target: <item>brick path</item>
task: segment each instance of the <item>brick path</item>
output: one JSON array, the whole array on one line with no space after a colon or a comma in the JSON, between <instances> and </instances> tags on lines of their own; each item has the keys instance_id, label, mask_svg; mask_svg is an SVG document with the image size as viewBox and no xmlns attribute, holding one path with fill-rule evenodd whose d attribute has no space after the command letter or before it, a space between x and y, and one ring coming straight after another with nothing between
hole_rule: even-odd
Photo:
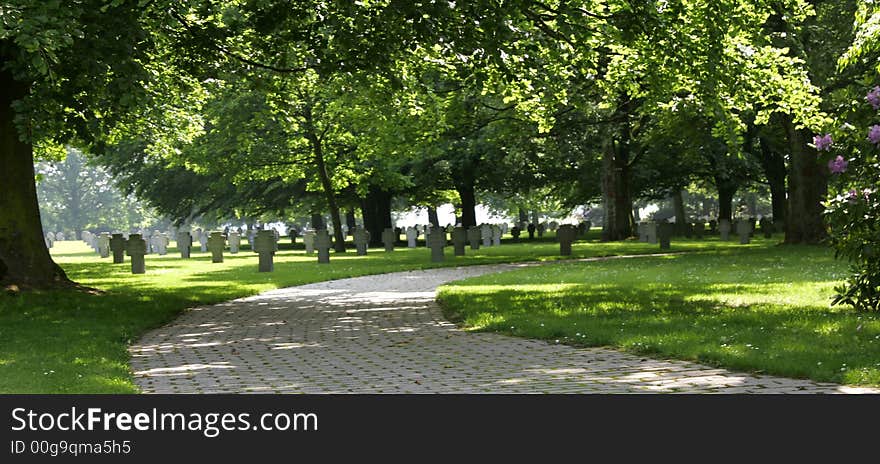
<instances>
[{"instance_id":1,"label":"brick path","mask_svg":"<svg viewBox=\"0 0 880 464\"><path fill-rule=\"evenodd\" d=\"M816 393L877 392L873 390L776 377L742 374L681 361L656 360L602 348L583 349L489 333L466 333L445 320L434 301L435 289L446 282L488 273L512 269L523 265L493 265L406 272L338 280L282 289L225 303L188 310L169 325L151 332L130 348L135 380L144 393L230 393L234 392L301 393L627 393L656 392L729 393Z\"/></svg>"}]
</instances>

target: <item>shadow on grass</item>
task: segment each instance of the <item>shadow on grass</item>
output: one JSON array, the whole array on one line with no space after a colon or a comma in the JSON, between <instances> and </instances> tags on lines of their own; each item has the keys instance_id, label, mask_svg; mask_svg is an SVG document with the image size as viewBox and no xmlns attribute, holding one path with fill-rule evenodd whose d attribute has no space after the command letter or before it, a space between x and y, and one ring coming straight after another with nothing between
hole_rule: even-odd
<instances>
[{"instance_id":1,"label":"shadow on grass","mask_svg":"<svg viewBox=\"0 0 880 464\"><path fill-rule=\"evenodd\" d=\"M880 384L880 315L856 313L849 307L829 308L830 289L841 275L846 264L832 261L827 250L797 249L773 249L744 252L732 256L722 253L656 258L636 258L629 262L571 263L516 271L457 282L441 289L441 302L447 317L471 328L582 346L613 346L640 353L692 360L732 369L850 384Z\"/></svg>"}]
</instances>

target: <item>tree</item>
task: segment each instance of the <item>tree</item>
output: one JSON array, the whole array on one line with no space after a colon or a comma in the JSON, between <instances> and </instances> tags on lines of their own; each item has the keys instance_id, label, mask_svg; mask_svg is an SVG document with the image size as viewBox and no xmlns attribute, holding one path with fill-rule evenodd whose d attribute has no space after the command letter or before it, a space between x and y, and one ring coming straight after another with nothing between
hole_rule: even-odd
<instances>
[{"instance_id":1,"label":"tree","mask_svg":"<svg viewBox=\"0 0 880 464\"><path fill-rule=\"evenodd\" d=\"M67 147L65 159L60 162L42 162L37 164L36 169L39 180L37 186L42 222L46 230L73 230L78 238L83 230L100 228L124 230L142 224L144 220L144 212L138 201L130 196L122 195L116 187L110 174L105 170L88 163L83 153L75 148Z\"/></svg>"},{"instance_id":2,"label":"tree","mask_svg":"<svg viewBox=\"0 0 880 464\"><path fill-rule=\"evenodd\" d=\"M66 275L52 260L43 242L34 181L34 146L40 147L50 137L63 142L74 136L87 141L116 122L145 95L143 87L149 80L144 64L149 62L149 53L155 44L145 29L146 19L159 5L154 4L140 5L133 1L108 3L96 0L87 0L75 3L31 1L21 0L4 4L0 17L0 120L0 163L5 191L0 203L0 282L28 287L41 287L68 283Z\"/></svg>"}]
</instances>

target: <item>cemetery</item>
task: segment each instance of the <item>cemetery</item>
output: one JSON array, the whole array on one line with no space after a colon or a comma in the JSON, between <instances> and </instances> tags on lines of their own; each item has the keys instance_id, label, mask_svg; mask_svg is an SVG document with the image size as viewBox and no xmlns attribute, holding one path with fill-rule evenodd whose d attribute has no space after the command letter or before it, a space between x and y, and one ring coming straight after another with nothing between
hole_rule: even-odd
<instances>
[{"instance_id":1,"label":"cemetery","mask_svg":"<svg viewBox=\"0 0 880 464\"><path fill-rule=\"evenodd\" d=\"M880 392L880 170L880 74L880 39L869 33L880 19L878 7L848 2L762 4L742 10L723 2L594 12L592 3L491 2L411 4L304 2L264 10L259 2L182 3L109 1L93 11L56 2L29 5L47 12L4 22L0 162L0 393L787 393ZM709 5L736 24L724 28L705 14Z\"/></svg>"}]
</instances>

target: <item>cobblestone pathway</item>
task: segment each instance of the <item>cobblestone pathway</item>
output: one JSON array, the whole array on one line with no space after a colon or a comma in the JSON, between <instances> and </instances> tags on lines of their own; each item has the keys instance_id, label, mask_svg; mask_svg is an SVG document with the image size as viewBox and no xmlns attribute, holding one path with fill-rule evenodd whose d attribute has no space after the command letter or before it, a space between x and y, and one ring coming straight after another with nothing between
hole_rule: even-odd
<instances>
[{"instance_id":1,"label":"cobblestone pathway","mask_svg":"<svg viewBox=\"0 0 880 464\"><path fill-rule=\"evenodd\" d=\"M145 393L229 393L233 392L302 393L629 393L652 392L730 393L812 393L875 392L871 390L776 377L741 374L687 362L656 360L602 348L582 349L489 333L466 333L444 319L434 300L435 288L450 281L514 268L518 265L495 265L406 272L338 280L282 289L217 305L189 309L171 324L151 332L130 348L136 383Z\"/></svg>"}]
</instances>

